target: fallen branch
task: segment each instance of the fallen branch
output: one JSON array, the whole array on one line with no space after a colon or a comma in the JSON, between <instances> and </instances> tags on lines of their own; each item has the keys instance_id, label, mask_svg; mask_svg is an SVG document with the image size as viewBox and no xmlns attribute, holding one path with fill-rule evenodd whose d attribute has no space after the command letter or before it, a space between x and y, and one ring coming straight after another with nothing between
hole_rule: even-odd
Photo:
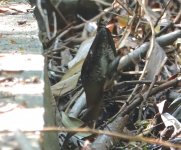
<instances>
[{"instance_id":1,"label":"fallen branch","mask_svg":"<svg viewBox=\"0 0 181 150\"><path fill-rule=\"evenodd\" d=\"M132 52L127 55L124 56L120 59L119 64L117 69L118 71L122 71L123 70L131 65L133 65L139 62L144 57L145 57L146 54L149 47L150 42L147 42L145 43L138 48L136 49ZM165 35L161 36L157 38L156 39L156 40L161 47L163 47L173 43L177 38L181 38L181 30L177 30L177 31L172 32Z\"/></svg>"}]
</instances>

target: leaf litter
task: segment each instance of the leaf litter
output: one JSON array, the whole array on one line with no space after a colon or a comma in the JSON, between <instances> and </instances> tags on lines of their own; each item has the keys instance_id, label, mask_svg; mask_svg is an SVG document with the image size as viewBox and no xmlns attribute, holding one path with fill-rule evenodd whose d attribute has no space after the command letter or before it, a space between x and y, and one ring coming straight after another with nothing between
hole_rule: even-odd
<instances>
[{"instance_id":1,"label":"leaf litter","mask_svg":"<svg viewBox=\"0 0 181 150\"><path fill-rule=\"evenodd\" d=\"M125 1L115 0L106 7L99 1L95 1L103 10L85 20L79 13L78 19L73 17L65 20L66 14L60 18L57 14L59 7L55 7L50 11L54 12L56 17L49 17L55 21L53 25L51 20L48 23L48 27L45 23L45 28L40 27L41 22L39 20L40 36L45 50L44 54L47 58L49 78L52 84L51 89L57 103L61 116L61 124L67 128L76 128L86 126L96 129L101 130L120 133L127 135L149 138L154 142L144 143L141 138L136 139L135 142L128 142L129 138L125 139L121 139L104 135L89 134L81 138L73 134L64 142L67 137L65 133L60 133L60 145L67 145L61 149L74 149L78 148L86 150L91 149L139 149L164 149L166 145L157 144L157 140L164 140L168 142L179 144L181 141L180 136L181 120L180 81L181 83L180 72L180 44L181 35L180 22L181 15L179 12L181 6L180 1L149 1L145 4L141 4L140 0L123 2ZM65 25L57 26L55 25L56 19L64 20ZM111 57L110 47L115 47L116 52L115 57ZM102 23L100 26L100 20L104 20L104 33L101 33ZM91 109L96 115L89 113ZM43 13L45 22L47 16ZM151 23L155 31L151 30ZM67 11L64 7L61 12ZM57 4L61 7L63 3ZM67 58L67 54L72 56ZM38 7L39 11L43 8ZM68 10L70 14L72 10ZM84 13L83 16L87 17ZM108 32L108 38L106 38Z\"/></svg>"}]
</instances>

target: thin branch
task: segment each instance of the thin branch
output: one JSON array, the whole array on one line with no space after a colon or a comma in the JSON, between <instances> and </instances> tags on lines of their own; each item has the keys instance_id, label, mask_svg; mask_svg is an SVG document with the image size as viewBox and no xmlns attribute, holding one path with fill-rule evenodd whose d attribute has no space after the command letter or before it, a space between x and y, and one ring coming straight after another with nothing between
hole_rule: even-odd
<instances>
[{"instance_id":1,"label":"thin branch","mask_svg":"<svg viewBox=\"0 0 181 150\"><path fill-rule=\"evenodd\" d=\"M41 0L37 0L37 7L43 20L45 24L46 31L48 39L52 38L50 36L49 23L47 19L47 15L45 14L45 10L43 10L41 4ZM43 11L44 11L44 12L43 13ZM46 10L46 12L47 12L47 11Z\"/></svg>"},{"instance_id":2,"label":"thin branch","mask_svg":"<svg viewBox=\"0 0 181 150\"><path fill-rule=\"evenodd\" d=\"M123 7L124 10L130 15L132 15L132 11L131 13L129 9L128 11L128 8L125 7L123 3L119 0L115 0L113 3L113 7L114 7L114 3L116 3L116 2L122 7Z\"/></svg>"},{"instance_id":3,"label":"thin branch","mask_svg":"<svg viewBox=\"0 0 181 150\"><path fill-rule=\"evenodd\" d=\"M106 2L102 0L90 0L98 3L99 3L105 6L111 6L111 3Z\"/></svg>"},{"instance_id":4,"label":"thin branch","mask_svg":"<svg viewBox=\"0 0 181 150\"><path fill-rule=\"evenodd\" d=\"M164 9L161 13L161 14L154 25L155 28L158 24L158 23L164 14L171 1L172 0L169 0L166 5ZM146 35L143 41L145 42L148 38L150 35L150 29L147 35Z\"/></svg>"},{"instance_id":5,"label":"thin branch","mask_svg":"<svg viewBox=\"0 0 181 150\"><path fill-rule=\"evenodd\" d=\"M27 133L38 132L36 131L43 132L58 132L56 131L63 132L71 132L75 133L79 132L86 133L88 132L99 135L104 134L106 135L115 137L131 141L139 141L148 143L153 144L161 145L166 147L181 148L181 144L174 144L170 142L162 140L155 139L153 138L149 138L145 137L128 135L120 133L109 131L98 130L94 129L86 128L82 128L70 129L66 128L50 127L45 127L45 128L38 130L33 130L23 131L21 132ZM5 131L0 131L0 133L12 133L12 131L11 131L3 130Z\"/></svg>"},{"instance_id":6,"label":"thin branch","mask_svg":"<svg viewBox=\"0 0 181 150\"><path fill-rule=\"evenodd\" d=\"M53 16L54 24L54 31L52 37L55 37L57 32L57 21L56 14L57 13L53 12Z\"/></svg>"},{"instance_id":7,"label":"thin branch","mask_svg":"<svg viewBox=\"0 0 181 150\"><path fill-rule=\"evenodd\" d=\"M62 30L58 32L57 33L55 37L53 37L49 42L48 40L48 44L47 42L46 45L48 47L52 46L51 45L57 37L61 38L62 37L68 33L73 30L77 30L78 29L83 28L86 23L84 21L84 23L74 26L71 25L67 26L66 30L62 31ZM87 21L87 22L91 22L96 20L107 13L113 9L112 6L107 8L106 9L93 18Z\"/></svg>"},{"instance_id":8,"label":"thin branch","mask_svg":"<svg viewBox=\"0 0 181 150\"><path fill-rule=\"evenodd\" d=\"M147 17L147 21L149 22L151 29L152 33L151 42L150 40L150 45L149 49L147 53L146 62L144 67L143 72L139 79L140 80L142 80L144 76L145 75L149 60L153 50L155 43L155 33L153 24L151 20L151 16L150 18L149 13L145 5L144 6L140 0L137 0L144 10Z\"/></svg>"},{"instance_id":9,"label":"thin branch","mask_svg":"<svg viewBox=\"0 0 181 150\"><path fill-rule=\"evenodd\" d=\"M137 80L134 80L130 81L125 81L117 83L113 86L118 87L119 87L127 85L141 84L150 84L153 82L150 80L140 80L142 81ZM154 83L157 84L159 85L164 83L167 81L158 81Z\"/></svg>"},{"instance_id":10,"label":"thin branch","mask_svg":"<svg viewBox=\"0 0 181 150\"><path fill-rule=\"evenodd\" d=\"M145 93L143 97L143 101L140 106L139 117L138 115L139 120L141 120L141 116L144 104L149 96L151 91L155 84L157 80L159 75L161 72L161 71L165 64L167 60L167 57L165 57L165 58L159 68L159 69L156 74L153 80L148 89Z\"/></svg>"}]
</instances>

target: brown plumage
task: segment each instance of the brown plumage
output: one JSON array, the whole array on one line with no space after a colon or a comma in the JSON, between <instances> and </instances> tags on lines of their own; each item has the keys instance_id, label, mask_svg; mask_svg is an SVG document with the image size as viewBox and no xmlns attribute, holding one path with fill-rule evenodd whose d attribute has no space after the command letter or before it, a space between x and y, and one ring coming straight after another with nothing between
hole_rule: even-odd
<instances>
[{"instance_id":1,"label":"brown plumage","mask_svg":"<svg viewBox=\"0 0 181 150\"><path fill-rule=\"evenodd\" d=\"M84 88L86 96L87 106L88 110L87 113L83 119L84 121L88 123L97 120L99 114L102 101L102 97L106 80L108 80L111 78L112 74L109 70L111 63L115 58L116 54L116 50L114 44L110 31L100 22L99 25L96 36L91 47L82 67L81 76L82 84Z\"/></svg>"},{"instance_id":2,"label":"brown plumage","mask_svg":"<svg viewBox=\"0 0 181 150\"><path fill-rule=\"evenodd\" d=\"M96 121L99 115L101 105L102 101L102 97L105 86L106 81L111 80L113 74L117 68L117 66L119 62L119 57L115 58L116 54L116 50L114 44L110 31L105 27L105 25L100 22L99 25L98 29L97 34L94 40L87 56L84 62L81 72L81 76L82 84L84 88L86 94L87 108L88 108L87 112L83 118L81 119L86 123L82 126L89 125L89 127L93 127L94 120L95 121ZM66 149L67 142L68 140L74 133L68 133L62 146L62 149Z\"/></svg>"}]
</instances>

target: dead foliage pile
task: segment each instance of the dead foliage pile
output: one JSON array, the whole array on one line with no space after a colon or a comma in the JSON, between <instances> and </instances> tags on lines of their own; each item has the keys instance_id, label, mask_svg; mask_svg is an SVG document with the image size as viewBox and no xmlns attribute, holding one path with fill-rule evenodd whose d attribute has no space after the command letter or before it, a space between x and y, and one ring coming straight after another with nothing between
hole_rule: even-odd
<instances>
[{"instance_id":1,"label":"dead foliage pile","mask_svg":"<svg viewBox=\"0 0 181 150\"><path fill-rule=\"evenodd\" d=\"M144 1L138 0L126 0L122 1L118 0L110 1L96 0L92 1L84 0L55 2L38 0L35 10L35 15L38 20L40 29L40 37L43 43L47 60L49 77L52 85L51 88L61 115L61 125L67 128L73 129L78 128L85 128L84 132L72 133L60 133L60 142L62 149L97 149L101 150L110 149L152 149L181 148L179 144L181 141L180 133L181 125L181 78L180 74L181 52L181 17L180 0L173 1L169 0Z\"/></svg>"}]
</instances>

